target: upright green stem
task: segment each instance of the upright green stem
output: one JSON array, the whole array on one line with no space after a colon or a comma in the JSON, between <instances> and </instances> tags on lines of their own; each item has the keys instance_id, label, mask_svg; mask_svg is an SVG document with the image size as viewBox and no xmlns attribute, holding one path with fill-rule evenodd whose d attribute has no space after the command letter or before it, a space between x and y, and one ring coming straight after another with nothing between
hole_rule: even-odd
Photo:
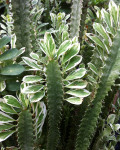
<instances>
[{"instance_id":1,"label":"upright green stem","mask_svg":"<svg viewBox=\"0 0 120 150\"><path fill-rule=\"evenodd\" d=\"M33 138L33 127L32 120L32 116L29 110L23 110L20 114L18 121L18 142L21 149L22 150L31 150L35 149L33 147L33 141L34 143Z\"/></svg>"},{"instance_id":2,"label":"upright green stem","mask_svg":"<svg viewBox=\"0 0 120 150\"><path fill-rule=\"evenodd\" d=\"M82 18L81 21L80 29L79 36L79 41L81 44L82 40L83 34L85 26L85 24L87 13L88 4L89 0L84 0L83 3L83 5L81 17Z\"/></svg>"},{"instance_id":3,"label":"upright green stem","mask_svg":"<svg viewBox=\"0 0 120 150\"><path fill-rule=\"evenodd\" d=\"M14 24L14 29L13 31L16 35L17 40L16 41L16 48L19 49L23 47L25 47L26 48L25 55L28 55L31 51L31 46L30 31L30 10L29 12L30 6L30 0L13 0L11 1L12 7L13 17L14 21L13 26Z\"/></svg>"},{"instance_id":4,"label":"upright green stem","mask_svg":"<svg viewBox=\"0 0 120 150\"><path fill-rule=\"evenodd\" d=\"M80 25L82 10L83 4L83 0L73 0L72 10L71 14L71 18L70 31L70 37L73 38L75 36L79 37Z\"/></svg>"},{"instance_id":5,"label":"upright green stem","mask_svg":"<svg viewBox=\"0 0 120 150\"><path fill-rule=\"evenodd\" d=\"M48 22L50 18L49 19L50 15L50 0L45 0L45 7L46 11L44 12L46 12L45 21Z\"/></svg>"},{"instance_id":6,"label":"upright green stem","mask_svg":"<svg viewBox=\"0 0 120 150\"><path fill-rule=\"evenodd\" d=\"M49 118L49 131L48 135L47 150L56 150L57 145L59 140L60 133L59 132L59 126L61 119L61 111L63 96L63 92L62 81L61 72L59 66L56 61L53 60L48 63L47 68L46 75L47 73L47 90L48 100L48 104L49 114L48 112Z\"/></svg>"}]
</instances>

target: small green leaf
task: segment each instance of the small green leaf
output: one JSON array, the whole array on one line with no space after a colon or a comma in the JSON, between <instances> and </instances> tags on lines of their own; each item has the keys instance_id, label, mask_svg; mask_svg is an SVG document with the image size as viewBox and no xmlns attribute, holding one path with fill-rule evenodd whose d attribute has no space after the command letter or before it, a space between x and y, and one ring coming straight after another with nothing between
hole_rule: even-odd
<instances>
[{"instance_id":1,"label":"small green leaf","mask_svg":"<svg viewBox=\"0 0 120 150\"><path fill-rule=\"evenodd\" d=\"M86 97L90 95L90 92L84 89L81 89L77 90L70 90L65 93L69 94L73 96L80 97L81 98Z\"/></svg>"},{"instance_id":2,"label":"small green leaf","mask_svg":"<svg viewBox=\"0 0 120 150\"><path fill-rule=\"evenodd\" d=\"M33 102L37 102L41 100L45 95L45 91L41 91L39 92L38 92L30 96L30 101Z\"/></svg>"},{"instance_id":3,"label":"small green leaf","mask_svg":"<svg viewBox=\"0 0 120 150\"><path fill-rule=\"evenodd\" d=\"M64 80L72 80L81 78L85 75L86 71L86 69L85 68L82 68L75 70L72 74L68 75L66 79Z\"/></svg>"},{"instance_id":4,"label":"small green leaf","mask_svg":"<svg viewBox=\"0 0 120 150\"><path fill-rule=\"evenodd\" d=\"M101 12L102 16L108 27L112 27L111 26L110 14L104 9L102 9Z\"/></svg>"},{"instance_id":5,"label":"small green leaf","mask_svg":"<svg viewBox=\"0 0 120 150\"><path fill-rule=\"evenodd\" d=\"M99 73L97 69L92 63L88 63L88 65L93 72L97 75L99 75Z\"/></svg>"},{"instance_id":6,"label":"small green leaf","mask_svg":"<svg viewBox=\"0 0 120 150\"><path fill-rule=\"evenodd\" d=\"M79 68L85 68L85 64L83 63L82 62L79 66Z\"/></svg>"},{"instance_id":7,"label":"small green leaf","mask_svg":"<svg viewBox=\"0 0 120 150\"><path fill-rule=\"evenodd\" d=\"M28 86L24 88L23 88L22 92L27 94L31 93L35 93L40 91L44 86L45 85L30 85L32 86Z\"/></svg>"},{"instance_id":8,"label":"small green leaf","mask_svg":"<svg viewBox=\"0 0 120 150\"><path fill-rule=\"evenodd\" d=\"M17 64L14 64L7 66L1 69L1 75L18 75L24 72L25 70L25 68L21 65Z\"/></svg>"},{"instance_id":9,"label":"small green leaf","mask_svg":"<svg viewBox=\"0 0 120 150\"><path fill-rule=\"evenodd\" d=\"M59 28L59 32L62 33L65 31L68 31L68 25L66 24L67 25L61 24ZM68 39L69 41L69 38ZM63 40L63 42L64 42L64 41Z\"/></svg>"},{"instance_id":10,"label":"small green leaf","mask_svg":"<svg viewBox=\"0 0 120 150\"><path fill-rule=\"evenodd\" d=\"M1 147L1 150L5 150L5 148L3 147Z\"/></svg>"},{"instance_id":11,"label":"small green leaf","mask_svg":"<svg viewBox=\"0 0 120 150\"><path fill-rule=\"evenodd\" d=\"M24 53L25 51L25 47L21 48L19 51L18 49L18 53L16 54L16 58L17 57Z\"/></svg>"},{"instance_id":12,"label":"small green leaf","mask_svg":"<svg viewBox=\"0 0 120 150\"><path fill-rule=\"evenodd\" d=\"M97 18L99 18L100 20L101 16L101 11L99 7L95 6L94 7L97 12L96 11Z\"/></svg>"},{"instance_id":13,"label":"small green leaf","mask_svg":"<svg viewBox=\"0 0 120 150\"><path fill-rule=\"evenodd\" d=\"M57 55L58 57L62 55L69 49L71 45L71 41L67 40L63 42L60 46L58 50Z\"/></svg>"},{"instance_id":14,"label":"small green leaf","mask_svg":"<svg viewBox=\"0 0 120 150\"><path fill-rule=\"evenodd\" d=\"M80 63L82 60L82 56L74 56L70 61L67 66L66 65L65 71L67 71L74 68L75 67L79 64L80 64Z\"/></svg>"},{"instance_id":15,"label":"small green leaf","mask_svg":"<svg viewBox=\"0 0 120 150\"><path fill-rule=\"evenodd\" d=\"M65 99L65 100L72 104L79 105L82 103L83 99L81 98L75 97L71 97L67 99Z\"/></svg>"},{"instance_id":16,"label":"small green leaf","mask_svg":"<svg viewBox=\"0 0 120 150\"><path fill-rule=\"evenodd\" d=\"M0 81L0 92L4 91L6 87L5 81Z\"/></svg>"},{"instance_id":17,"label":"small green leaf","mask_svg":"<svg viewBox=\"0 0 120 150\"><path fill-rule=\"evenodd\" d=\"M2 102L0 102L0 109L5 112L8 113L13 114L17 114L17 112L10 106Z\"/></svg>"},{"instance_id":18,"label":"small green leaf","mask_svg":"<svg viewBox=\"0 0 120 150\"><path fill-rule=\"evenodd\" d=\"M15 58L17 56L18 52L19 51L15 48L8 50L4 52L4 53L0 55L0 61L3 61Z\"/></svg>"},{"instance_id":19,"label":"small green leaf","mask_svg":"<svg viewBox=\"0 0 120 150\"><path fill-rule=\"evenodd\" d=\"M51 20L54 28L55 28L56 24L56 14L52 13L50 13Z\"/></svg>"},{"instance_id":20,"label":"small green leaf","mask_svg":"<svg viewBox=\"0 0 120 150\"><path fill-rule=\"evenodd\" d=\"M78 43L74 43L76 44L72 44L71 48L66 52L63 58L62 64L66 63L68 61L73 57L78 54L78 53L80 49L80 44Z\"/></svg>"},{"instance_id":21,"label":"small green leaf","mask_svg":"<svg viewBox=\"0 0 120 150\"><path fill-rule=\"evenodd\" d=\"M100 23L94 23L93 26L94 30L98 32L107 42L108 40L109 42L110 38L105 29Z\"/></svg>"},{"instance_id":22,"label":"small green leaf","mask_svg":"<svg viewBox=\"0 0 120 150\"><path fill-rule=\"evenodd\" d=\"M118 131L120 128L120 124L114 124L113 127L114 127L114 131Z\"/></svg>"},{"instance_id":23,"label":"small green leaf","mask_svg":"<svg viewBox=\"0 0 120 150\"><path fill-rule=\"evenodd\" d=\"M20 108L21 108L21 104L19 102L14 96L10 95L6 95L5 97L4 95L4 99L7 104L13 107Z\"/></svg>"},{"instance_id":24,"label":"small green leaf","mask_svg":"<svg viewBox=\"0 0 120 150\"><path fill-rule=\"evenodd\" d=\"M7 29L7 27L2 23L0 23L0 27L4 30L2 31L6 31Z\"/></svg>"},{"instance_id":25,"label":"small green leaf","mask_svg":"<svg viewBox=\"0 0 120 150\"><path fill-rule=\"evenodd\" d=\"M97 83L97 81L91 76L89 75L87 76L90 82Z\"/></svg>"},{"instance_id":26,"label":"small green leaf","mask_svg":"<svg viewBox=\"0 0 120 150\"><path fill-rule=\"evenodd\" d=\"M96 45L100 45L99 46L107 51L106 47L105 46L101 40L99 39L100 38L95 35L91 35L90 33L85 34L93 41L94 41Z\"/></svg>"},{"instance_id":27,"label":"small green leaf","mask_svg":"<svg viewBox=\"0 0 120 150\"><path fill-rule=\"evenodd\" d=\"M57 14L57 19L58 21L62 21L65 16L65 15L64 11L62 14L61 12Z\"/></svg>"},{"instance_id":28,"label":"small green leaf","mask_svg":"<svg viewBox=\"0 0 120 150\"><path fill-rule=\"evenodd\" d=\"M109 18L111 18L109 13L104 9L101 10L102 17L104 21L109 29L109 31L113 36L115 33L114 29L111 24L111 19Z\"/></svg>"},{"instance_id":29,"label":"small green leaf","mask_svg":"<svg viewBox=\"0 0 120 150\"><path fill-rule=\"evenodd\" d=\"M108 126L104 129L103 134L103 136L108 137L109 137L112 131L111 127L109 126Z\"/></svg>"},{"instance_id":30,"label":"small green leaf","mask_svg":"<svg viewBox=\"0 0 120 150\"><path fill-rule=\"evenodd\" d=\"M26 87L27 84L23 82L22 82L20 86L20 91L22 94L22 90Z\"/></svg>"},{"instance_id":31,"label":"small green leaf","mask_svg":"<svg viewBox=\"0 0 120 150\"><path fill-rule=\"evenodd\" d=\"M10 129L14 127L16 125L10 124L6 124L8 123L4 124L0 124L0 132L2 132L2 131Z\"/></svg>"},{"instance_id":32,"label":"small green leaf","mask_svg":"<svg viewBox=\"0 0 120 150\"><path fill-rule=\"evenodd\" d=\"M0 123L6 123L15 121L15 120L6 114L0 111Z\"/></svg>"},{"instance_id":33,"label":"small green leaf","mask_svg":"<svg viewBox=\"0 0 120 150\"><path fill-rule=\"evenodd\" d=\"M109 8L110 14L112 18L112 20L117 28L117 25L118 27L119 22L118 18L119 20L119 6L118 8L114 1L111 0L109 4Z\"/></svg>"},{"instance_id":34,"label":"small green leaf","mask_svg":"<svg viewBox=\"0 0 120 150\"><path fill-rule=\"evenodd\" d=\"M56 49L54 40L51 34L52 33L46 32L45 35L44 39L44 43L45 43L50 57L53 57L55 55L55 51Z\"/></svg>"},{"instance_id":35,"label":"small green leaf","mask_svg":"<svg viewBox=\"0 0 120 150\"><path fill-rule=\"evenodd\" d=\"M1 48L11 41L11 38L7 36L5 36L1 39L0 40L0 48Z\"/></svg>"},{"instance_id":36,"label":"small green leaf","mask_svg":"<svg viewBox=\"0 0 120 150\"><path fill-rule=\"evenodd\" d=\"M73 36L72 43L73 44L78 43L78 37L76 35L74 38ZM79 43L79 45L80 45L80 44Z\"/></svg>"},{"instance_id":37,"label":"small green leaf","mask_svg":"<svg viewBox=\"0 0 120 150\"><path fill-rule=\"evenodd\" d=\"M41 70L41 66L36 63L38 62L34 60L27 57L22 57L23 61L29 66L35 69L36 70Z\"/></svg>"},{"instance_id":38,"label":"small green leaf","mask_svg":"<svg viewBox=\"0 0 120 150\"><path fill-rule=\"evenodd\" d=\"M102 40L107 47L106 49L108 49L108 54L109 52L110 46L112 45L112 41L110 37L104 27L99 23L94 23L93 26L94 30L98 32L103 39L104 40Z\"/></svg>"},{"instance_id":39,"label":"small green leaf","mask_svg":"<svg viewBox=\"0 0 120 150\"><path fill-rule=\"evenodd\" d=\"M32 58L33 59L37 60L38 61L40 59L38 54L31 52L30 55Z\"/></svg>"},{"instance_id":40,"label":"small green leaf","mask_svg":"<svg viewBox=\"0 0 120 150\"><path fill-rule=\"evenodd\" d=\"M44 10L44 8L41 9L36 12L35 13L34 18L35 22L39 21L41 18L41 16ZM37 4L37 1L33 1L34 4L33 5ZM34 10L35 12L35 9Z\"/></svg>"},{"instance_id":41,"label":"small green leaf","mask_svg":"<svg viewBox=\"0 0 120 150\"><path fill-rule=\"evenodd\" d=\"M49 58L49 55L46 44L45 44L43 39L41 39L40 42L40 47L44 54L45 53Z\"/></svg>"},{"instance_id":42,"label":"small green leaf","mask_svg":"<svg viewBox=\"0 0 120 150\"><path fill-rule=\"evenodd\" d=\"M4 141L12 135L15 131L6 131L8 132L4 132L0 133L0 142L3 142Z\"/></svg>"},{"instance_id":43,"label":"small green leaf","mask_svg":"<svg viewBox=\"0 0 120 150\"><path fill-rule=\"evenodd\" d=\"M70 84L70 82L65 80L63 80L63 82L65 86L69 84Z\"/></svg>"},{"instance_id":44,"label":"small green leaf","mask_svg":"<svg viewBox=\"0 0 120 150\"><path fill-rule=\"evenodd\" d=\"M67 88L78 89L82 89L86 87L87 86L87 82L85 81L75 81L71 83L66 86Z\"/></svg>"},{"instance_id":45,"label":"small green leaf","mask_svg":"<svg viewBox=\"0 0 120 150\"><path fill-rule=\"evenodd\" d=\"M43 80L40 76L34 75L28 75L23 78L23 82L28 83L35 83L40 81Z\"/></svg>"},{"instance_id":46,"label":"small green leaf","mask_svg":"<svg viewBox=\"0 0 120 150\"><path fill-rule=\"evenodd\" d=\"M27 107L26 103L27 97L25 94L21 93L19 95L19 99L21 103L23 106L23 107Z\"/></svg>"},{"instance_id":47,"label":"small green leaf","mask_svg":"<svg viewBox=\"0 0 120 150\"><path fill-rule=\"evenodd\" d=\"M14 79L14 82L12 78L10 81L9 79L6 83L7 89L9 91L18 91L20 88L20 82L15 81Z\"/></svg>"},{"instance_id":48,"label":"small green leaf","mask_svg":"<svg viewBox=\"0 0 120 150\"><path fill-rule=\"evenodd\" d=\"M40 136L38 135L42 132L42 128L44 124L44 123L47 113L46 107L44 103L45 102L38 102L36 103L32 103L32 106L35 106L34 110L35 116L35 125L34 123L35 127L35 134L36 138Z\"/></svg>"},{"instance_id":49,"label":"small green leaf","mask_svg":"<svg viewBox=\"0 0 120 150\"><path fill-rule=\"evenodd\" d=\"M113 142L117 143L117 140L115 136L113 135L111 136L110 136L106 139L109 141L115 141ZM114 146L111 146L110 149L107 150L115 150Z\"/></svg>"},{"instance_id":50,"label":"small green leaf","mask_svg":"<svg viewBox=\"0 0 120 150\"><path fill-rule=\"evenodd\" d=\"M110 114L107 119L107 123L109 124L113 124L115 120L116 115L114 114Z\"/></svg>"},{"instance_id":51,"label":"small green leaf","mask_svg":"<svg viewBox=\"0 0 120 150\"><path fill-rule=\"evenodd\" d=\"M69 33L67 31L63 31L62 36L62 41L69 40Z\"/></svg>"}]
</instances>

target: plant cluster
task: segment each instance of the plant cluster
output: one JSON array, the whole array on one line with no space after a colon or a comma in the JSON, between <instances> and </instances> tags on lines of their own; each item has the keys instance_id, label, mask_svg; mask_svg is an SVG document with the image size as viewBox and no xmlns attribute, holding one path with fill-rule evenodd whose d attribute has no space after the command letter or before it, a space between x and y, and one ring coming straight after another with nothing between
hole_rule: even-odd
<instances>
[{"instance_id":1,"label":"plant cluster","mask_svg":"<svg viewBox=\"0 0 120 150\"><path fill-rule=\"evenodd\" d=\"M71 4L71 14L65 14L61 5L66 1L50 0L15 0L10 1L3 1L4 4L7 4L7 15L2 15L1 29L0 50L0 134L1 150L8 149L19 150L74 150L114 150L117 143L120 139L119 133L120 125L118 125L120 104L119 82L120 68L120 44L119 40L120 36L120 6L116 4L113 0L110 0L108 8L99 8L100 1L76 0L67 0L66 5ZM97 5L94 9L91 5ZM89 33L91 28L93 33ZM103 0L101 4L105 4ZM89 23L91 27L87 27ZM58 11L60 8L61 12Z\"/></svg>"}]
</instances>

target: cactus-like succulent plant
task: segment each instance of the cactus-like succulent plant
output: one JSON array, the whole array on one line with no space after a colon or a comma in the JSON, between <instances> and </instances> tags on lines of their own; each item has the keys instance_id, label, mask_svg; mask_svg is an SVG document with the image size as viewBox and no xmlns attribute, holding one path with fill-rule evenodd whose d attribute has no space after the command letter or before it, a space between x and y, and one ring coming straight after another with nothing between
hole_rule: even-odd
<instances>
[{"instance_id":1,"label":"cactus-like succulent plant","mask_svg":"<svg viewBox=\"0 0 120 150\"><path fill-rule=\"evenodd\" d=\"M46 107L44 103L42 102L34 103L30 103L29 98L27 95L20 93L17 99L16 97L15 97L11 95L6 95L0 102L0 142L4 141L8 138L14 133L17 133L19 148L22 150L28 150L28 149L32 150L37 147L35 147L35 143L40 136L41 134L42 128L46 115ZM16 118L17 116L17 119L13 119ZM23 86L22 84L21 88Z\"/></svg>"},{"instance_id":2,"label":"cactus-like succulent plant","mask_svg":"<svg viewBox=\"0 0 120 150\"><path fill-rule=\"evenodd\" d=\"M25 55L28 55L31 51L31 42L30 33L31 29L30 24L31 26L30 21L30 0L15 0L17 1L12 0L11 2L12 6L12 10L14 23L13 22L14 27L13 32L15 33L16 37L16 48L18 49L22 49L20 48L25 47L26 51L25 50Z\"/></svg>"},{"instance_id":3,"label":"cactus-like succulent plant","mask_svg":"<svg viewBox=\"0 0 120 150\"><path fill-rule=\"evenodd\" d=\"M105 22L107 26L107 31L101 24L95 23L94 26L95 30L99 33L99 37L95 36L89 36L96 44L97 45L99 49L97 49L99 54L99 59L103 59L101 71L102 73L99 77L99 82L95 97L91 103L88 107L84 117L80 125L80 127L78 133L76 144L76 150L86 150L89 148L91 141L96 129L98 120L99 118L105 97L111 89L111 86L114 85L115 80L119 77L120 69L120 44L118 39L120 38L119 18L119 6L118 8L112 0L109 4L109 13L103 9L101 11ZM97 73L96 70L95 66L91 63L89 63L89 65L91 69L94 73ZM111 36L112 34L112 40L111 38L110 34ZM103 51L104 49L104 54L102 53ZM111 22L114 21L114 24ZM101 39L102 37L103 41ZM90 122L89 123L89 124L86 123ZM112 27L114 26L115 28Z\"/></svg>"},{"instance_id":4,"label":"cactus-like succulent plant","mask_svg":"<svg viewBox=\"0 0 120 150\"><path fill-rule=\"evenodd\" d=\"M86 73L86 69L82 67L83 68L79 67L79 66L82 60L82 56L78 56L77 54L79 53L80 47L79 42L78 44L77 38L66 40L57 48L53 38L51 34L47 32L46 31L44 38L45 39L41 39L40 44L41 50L45 53L45 57L42 62L41 62L38 54L32 53L29 55L33 58L23 57L23 61L34 70L39 70L40 75L38 77L38 73L36 73L37 75L32 75L25 76L22 81L28 84L30 84L24 88L23 89L23 93L28 93L31 97L30 101L33 101L33 97L37 96L38 100L41 100L45 95L46 92L47 96L48 106L49 126L48 141L47 146L47 150L55 150L58 143L60 134L59 133L59 125L61 120L62 106L63 100L65 100L73 104L80 105L85 97L87 97L90 93L89 91L85 90L86 85L87 87L87 82L82 80L82 78Z\"/></svg>"}]
</instances>

